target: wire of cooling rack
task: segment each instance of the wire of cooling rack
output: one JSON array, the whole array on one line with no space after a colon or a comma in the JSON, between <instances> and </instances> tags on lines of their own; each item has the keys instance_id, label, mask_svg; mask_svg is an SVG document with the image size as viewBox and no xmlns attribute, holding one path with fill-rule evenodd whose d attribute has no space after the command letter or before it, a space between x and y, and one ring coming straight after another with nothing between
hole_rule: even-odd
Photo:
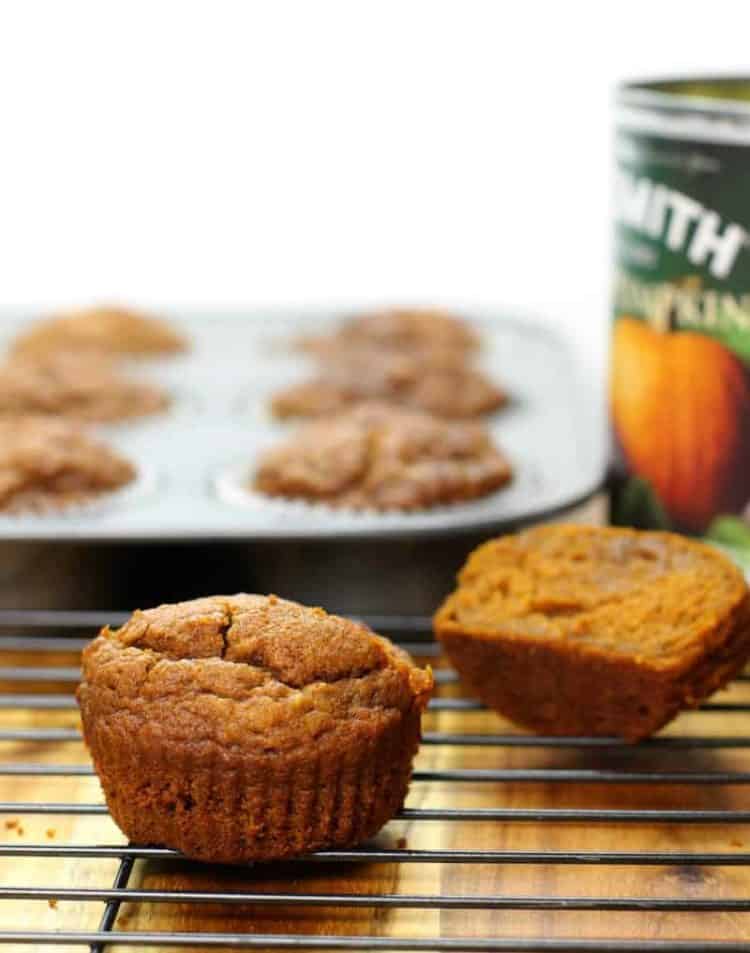
<instances>
[{"instance_id":1,"label":"wire of cooling rack","mask_svg":"<svg viewBox=\"0 0 750 953\"><path fill-rule=\"evenodd\" d=\"M204 889L137 889L130 880L137 861L181 861L180 855L166 848L115 844L18 844L0 843L0 858L110 859L118 863L111 887L0 886L0 901L73 901L83 904L104 904L96 930L46 931L37 929L0 931L0 943L31 947L73 945L100 953L109 945L207 948L462 951L639 951L682 953L715 950L725 953L750 953L750 942L653 939L597 939L533 937L408 937L263 933L137 932L117 928L120 904L170 904L316 908L363 908L373 910L591 911L665 913L750 913L750 898L559 896L431 893L427 894L265 891ZM0 666L1 709L46 711L75 708L71 693L30 694L23 688L31 683L74 686L79 676L78 666L43 664L45 657L80 652L93 630L104 624L119 624L125 616L116 613L0 611L0 637L0 653L23 654L25 664ZM743 851L654 851L395 849L365 846L356 849L320 851L287 864L292 871L316 863L336 871L338 865L377 863L424 864L663 866L678 869L750 866L750 853ZM483 822L544 825L549 823L712 825L750 824L750 810L669 808L661 809L466 807L448 808L404 807L398 819L415 823ZM417 770L415 781L467 784L502 783L678 785L750 785L750 772L699 770L664 771L550 768ZM633 747L615 739L542 737L513 734L427 731L423 739L425 746L534 749L606 750L626 753L750 749L750 736L716 735L661 737ZM0 801L0 815L12 814L75 817L108 814L103 802ZM376 628L408 640L399 643L421 657L438 657L438 648L427 640L429 621L421 618L381 617L366 620ZM42 727L0 728L0 742L65 745L82 741L78 728ZM93 773L90 764L30 762L0 762L0 776L87 777ZM440 696L431 703L432 711L452 711L460 715L483 710L473 699ZM702 706L703 712L750 712L750 704L712 702ZM436 680L440 686L456 685L455 673L439 667ZM38 629L51 630L54 635L29 634Z\"/></svg>"}]
</instances>

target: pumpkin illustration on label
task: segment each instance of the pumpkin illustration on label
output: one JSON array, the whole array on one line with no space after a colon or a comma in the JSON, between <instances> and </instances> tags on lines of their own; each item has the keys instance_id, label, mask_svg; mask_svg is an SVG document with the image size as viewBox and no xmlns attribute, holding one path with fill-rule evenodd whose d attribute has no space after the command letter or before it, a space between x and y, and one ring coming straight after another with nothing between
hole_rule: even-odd
<instances>
[{"instance_id":1,"label":"pumpkin illustration on label","mask_svg":"<svg viewBox=\"0 0 750 953\"><path fill-rule=\"evenodd\" d=\"M630 471L647 480L677 527L694 532L703 532L716 514L739 512L750 499L750 387L743 362L721 344L707 335L691 331L661 331L636 318L621 315L615 323L610 384L612 421Z\"/></svg>"}]
</instances>

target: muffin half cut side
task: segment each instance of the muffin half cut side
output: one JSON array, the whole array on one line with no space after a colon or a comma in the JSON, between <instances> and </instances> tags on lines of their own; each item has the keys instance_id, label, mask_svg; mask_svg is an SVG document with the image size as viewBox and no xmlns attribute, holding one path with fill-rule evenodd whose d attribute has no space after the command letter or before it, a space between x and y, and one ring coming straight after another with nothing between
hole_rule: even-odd
<instances>
[{"instance_id":1,"label":"muffin half cut side","mask_svg":"<svg viewBox=\"0 0 750 953\"><path fill-rule=\"evenodd\" d=\"M460 573L458 587L435 615L435 632L466 685L489 706L516 723L546 735L613 736L635 741L655 733L682 709L694 707L729 681L750 658L750 599L743 574L716 549L673 534L596 527L548 526L493 540L476 549Z\"/></svg>"}]
</instances>

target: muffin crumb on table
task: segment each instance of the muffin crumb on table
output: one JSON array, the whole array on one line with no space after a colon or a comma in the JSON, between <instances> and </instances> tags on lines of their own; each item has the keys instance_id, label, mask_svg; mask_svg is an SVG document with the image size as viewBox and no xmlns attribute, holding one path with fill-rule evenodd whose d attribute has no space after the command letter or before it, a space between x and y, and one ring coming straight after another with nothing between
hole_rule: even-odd
<instances>
[{"instance_id":1,"label":"muffin crumb on table","mask_svg":"<svg viewBox=\"0 0 750 953\"><path fill-rule=\"evenodd\" d=\"M331 506L383 510L413 510L477 498L500 488L511 479L511 467L482 425L444 421L426 414L380 403L369 403L321 421L306 424L298 433L259 457L253 480L254 489L269 495L325 502Z\"/></svg>"},{"instance_id":2,"label":"muffin crumb on table","mask_svg":"<svg viewBox=\"0 0 750 953\"><path fill-rule=\"evenodd\" d=\"M672 533L552 524L486 542L472 553L460 573L458 587L435 615L435 633L462 679L485 703L513 721L546 735L615 736L635 741L653 734L684 708L694 707L733 677L750 657L750 598L744 576L732 562L714 548Z\"/></svg>"},{"instance_id":3,"label":"muffin crumb on table","mask_svg":"<svg viewBox=\"0 0 750 953\"><path fill-rule=\"evenodd\" d=\"M241 594L203 598L136 612L121 629L103 631L83 652L83 677L77 692L85 737L113 819L134 843L167 845L199 860L233 863L291 857L321 848L354 846L374 835L403 805L420 736L420 721L434 682L430 671L417 668L405 653L361 624L276 597Z\"/></svg>"}]
</instances>

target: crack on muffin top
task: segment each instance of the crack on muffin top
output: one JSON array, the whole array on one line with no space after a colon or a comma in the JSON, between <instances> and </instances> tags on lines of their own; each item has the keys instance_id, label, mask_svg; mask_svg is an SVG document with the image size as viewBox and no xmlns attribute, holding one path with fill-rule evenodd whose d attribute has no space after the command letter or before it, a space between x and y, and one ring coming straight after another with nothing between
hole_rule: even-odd
<instances>
[{"instance_id":1,"label":"crack on muffin top","mask_svg":"<svg viewBox=\"0 0 750 953\"><path fill-rule=\"evenodd\" d=\"M363 625L326 613L324 609L310 608L272 596L238 594L234 596L217 596L136 612L123 627L107 636L120 645L149 651L161 658L176 660L218 659L227 662L243 664L264 672L272 679L296 690L314 682L333 682L349 678L357 678L384 667L389 661L381 639Z\"/></svg>"},{"instance_id":2,"label":"crack on muffin top","mask_svg":"<svg viewBox=\"0 0 750 953\"><path fill-rule=\"evenodd\" d=\"M83 651L83 680L78 691L79 701L103 723L117 724L122 732L153 732L188 744L213 743L224 749L250 748L256 753L297 749L307 740L338 737L343 745L412 709L425 707L433 682L431 672L415 667L408 655L362 624L272 596L240 594L205 598L136 612L118 631L106 629Z\"/></svg>"}]
</instances>

